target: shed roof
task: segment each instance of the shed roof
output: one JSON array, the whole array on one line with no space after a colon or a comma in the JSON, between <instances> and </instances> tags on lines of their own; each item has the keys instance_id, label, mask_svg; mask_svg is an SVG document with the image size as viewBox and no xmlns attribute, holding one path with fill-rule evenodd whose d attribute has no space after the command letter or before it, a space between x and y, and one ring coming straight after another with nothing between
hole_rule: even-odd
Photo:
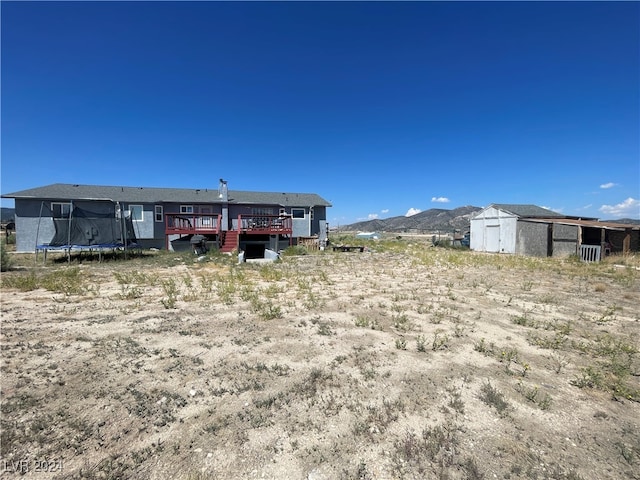
<instances>
[{"instance_id":1,"label":"shed roof","mask_svg":"<svg viewBox=\"0 0 640 480\"><path fill-rule=\"evenodd\" d=\"M490 206L513 214L519 217L530 218L534 217L553 218L566 218L566 216L545 208L530 204L491 204Z\"/></svg>"},{"instance_id":2,"label":"shed roof","mask_svg":"<svg viewBox=\"0 0 640 480\"><path fill-rule=\"evenodd\" d=\"M172 188L112 186L86 185L58 183L1 195L3 198L61 200L67 201L78 200L105 200L126 202L155 203L221 203L217 189L194 189ZM263 192L228 190L228 204L266 204L296 207L307 206L331 206L330 202L313 193L273 192Z\"/></svg>"},{"instance_id":3,"label":"shed roof","mask_svg":"<svg viewBox=\"0 0 640 480\"><path fill-rule=\"evenodd\" d=\"M620 223L587 219L559 218L536 218L534 219L528 219L528 221L542 223L551 223L586 227L601 228L607 230L627 231L628 230L640 230L640 225Z\"/></svg>"}]
</instances>

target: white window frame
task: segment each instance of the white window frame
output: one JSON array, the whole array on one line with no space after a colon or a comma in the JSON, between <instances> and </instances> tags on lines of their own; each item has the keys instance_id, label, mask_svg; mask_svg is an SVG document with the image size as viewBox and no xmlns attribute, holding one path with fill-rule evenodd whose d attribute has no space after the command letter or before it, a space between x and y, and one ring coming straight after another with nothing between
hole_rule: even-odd
<instances>
[{"instance_id":1,"label":"white window frame","mask_svg":"<svg viewBox=\"0 0 640 480\"><path fill-rule=\"evenodd\" d=\"M183 214L192 214L194 213L194 209L193 205L181 205L180 208L180 213Z\"/></svg>"},{"instance_id":2,"label":"white window frame","mask_svg":"<svg viewBox=\"0 0 640 480\"><path fill-rule=\"evenodd\" d=\"M155 205L154 210L155 223L156 222L163 222L164 220L163 206L161 205Z\"/></svg>"},{"instance_id":3,"label":"white window frame","mask_svg":"<svg viewBox=\"0 0 640 480\"><path fill-rule=\"evenodd\" d=\"M267 207L253 207L252 209L252 213L250 213L254 216L269 216L273 215L273 208Z\"/></svg>"},{"instance_id":4,"label":"white window frame","mask_svg":"<svg viewBox=\"0 0 640 480\"><path fill-rule=\"evenodd\" d=\"M303 208L292 208L291 211L292 217L295 219L302 219L306 218L306 210ZM296 216L300 211L302 212L302 216Z\"/></svg>"},{"instance_id":5,"label":"white window frame","mask_svg":"<svg viewBox=\"0 0 640 480\"><path fill-rule=\"evenodd\" d=\"M51 208L52 218L69 218L72 210L72 202L51 202ZM56 207L58 207L60 212L57 216L56 214ZM67 207L68 210L65 216L64 207Z\"/></svg>"},{"instance_id":6,"label":"white window frame","mask_svg":"<svg viewBox=\"0 0 640 480\"><path fill-rule=\"evenodd\" d=\"M128 208L130 216L132 221L137 222L143 222L144 220L144 210L143 205L139 204L133 204L128 206L130 207ZM140 218L136 218L134 215L134 208L137 209L139 208L140 212Z\"/></svg>"}]
</instances>

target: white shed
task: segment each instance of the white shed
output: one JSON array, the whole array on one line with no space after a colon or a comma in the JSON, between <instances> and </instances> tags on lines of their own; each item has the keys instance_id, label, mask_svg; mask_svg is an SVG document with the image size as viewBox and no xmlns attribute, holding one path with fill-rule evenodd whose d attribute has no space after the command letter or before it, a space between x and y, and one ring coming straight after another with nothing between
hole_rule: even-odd
<instances>
[{"instance_id":1,"label":"white shed","mask_svg":"<svg viewBox=\"0 0 640 480\"><path fill-rule=\"evenodd\" d=\"M470 250L499 253L525 253L524 243L526 239L523 234L524 226L519 220L539 218L563 218L563 215L544 208L532 205L492 204L476 214L470 221ZM546 255L547 232L546 227L541 225L537 230L541 230L535 236L537 243L541 242L541 254ZM531 233L527 232L527 237L532 238ZM536 227L528 226L528 230Z\"/></svg>"},{"instance_id":2,"label":"white shed","mask_svg":"<svg viewBox=\"0 0 640 480\"><path fill-rule=\"evenodd\" d=\"M514 214L500 209L493 205L479 212L470 220L470 249L478 251L508 253L515 253L515 235L518 216Z\"/></svg>"}]
</instances>

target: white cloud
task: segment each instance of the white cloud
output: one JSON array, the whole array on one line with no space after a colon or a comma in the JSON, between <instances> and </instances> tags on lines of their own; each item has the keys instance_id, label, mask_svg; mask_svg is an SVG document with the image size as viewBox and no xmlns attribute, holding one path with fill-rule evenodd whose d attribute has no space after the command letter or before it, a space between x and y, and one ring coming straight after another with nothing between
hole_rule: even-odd
<instances>
[{"instance_id":1,"label":"white cloud","mask_svg":"<svg viewBox=\"0 0 640 480\"><path fill-rule=\"evenodd\" d=\"M380 211L382 212L380 213L385 214L389 212L389 209L384 209Z\"/></svg>"},{"instance_id":2,"label":"white cloud","mask_svg":"<svg viewBox=\"0 0 640 480\"><path fill-rule=\"evenodd\" d=\"M413 208L409 208L409 209L405 215L407 217L408 217L412 216L421 212L421 210L419 209Z\"/></svg>"},{"instance_id":3,"label":"white cloud","mask_svg":"<svg viewBox=\"0 0 640 480\"><path fill-rule=\"evenodd\" d=\"M446 197L432 197L431 202L440 203L448 203L451 201Z\"/></svg>"},{"instance_id":4,"label":"white cloud","mask_svg":"<svg viewBox=\"0 0 640 480\"><path fill-rule=\"evenodd\" d=\"M640 200L639 200L630 197L622 202L616 205L602 205L598 210L604 213L604 214L619 218L626 217L636 218L640 217Z\"/></svg>"},{"instance_id":5,"label":"white cloud","mask_svg":"<svg viewBox=\"0 0 640 480\"><path fill-rule=\"evenodd\" d=\"M617 185L616 184L612 182L608 182L608 183L601 184L600 187L602 189L608 189L613 187Z\"/></svg>"},{"instance_id":6,"label":"white cloud","mask_svg":"<svg viewBox=\"0 0 640 480\"><path fill-rule=\"evenodd\" d=\"M541 206L541 207L554 212L558 213L562 213L564 209L564 207L556 208L551 207L547 206Z\"/></svg>"},{"instance_id":7,"label":"white cloud","mask_svg":"<svg viewBox=\"0 0 640 480\"><path fill-rule=\"evenodd\" d=\"M373 220L378 218L378 214L374 213L371 213L370 215L369 213L367 219L369 220Z\"/></svg>"}]
</instances>

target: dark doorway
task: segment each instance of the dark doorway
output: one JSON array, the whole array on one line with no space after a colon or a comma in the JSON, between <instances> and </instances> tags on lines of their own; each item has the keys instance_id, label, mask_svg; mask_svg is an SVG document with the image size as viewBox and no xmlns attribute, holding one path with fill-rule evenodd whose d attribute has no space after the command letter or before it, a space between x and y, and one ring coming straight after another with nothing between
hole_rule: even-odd
<instances>
[{"instance_id":1,"label":"dark doorway","mask_svg":"<svg viewBox=\"0 0 640 480\"><path fill-rule=\"evenodd\" d=\"M264 258L265 250L266 246L263 244L245 244L245 259L249 259Z\"/></svg>"},{"instance_id":2,"label":"dark doorway","mask_svg":"<svg viewBox=\"0 0 640 480\"><path fill-rule=\"evenodd\" d=\"M583 227L582 236L582 244L587 245L601 245L602 240L601 237L601 229L595 228Z\"/></svg>"}]
</instances>

